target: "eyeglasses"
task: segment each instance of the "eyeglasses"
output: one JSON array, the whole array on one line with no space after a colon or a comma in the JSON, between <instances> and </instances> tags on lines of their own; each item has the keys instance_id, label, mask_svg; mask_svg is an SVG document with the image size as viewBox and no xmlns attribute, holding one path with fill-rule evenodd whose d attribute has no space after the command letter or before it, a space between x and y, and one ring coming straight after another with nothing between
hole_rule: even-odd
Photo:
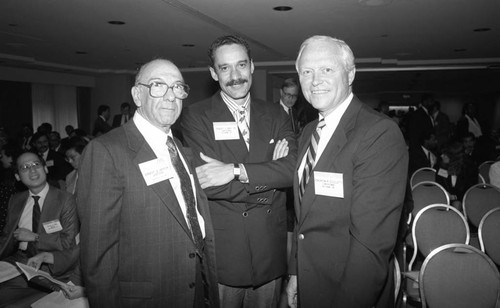
<instances>
[{"instance_id":1,"label":"eyeglasses","mask_svg":"<svg viewBox=\"0 0 500 308\"><path fill-rule=\"evenodd\" d=\"M27 163L23 165L18 168L19 172L25 173L29 171L29 170L33 168L34 170L39 169L43 167L43 164L39 161L34 161L36 162Z\"/></svg>"},{"instance_id":2,"label":"eyeglasses","mask_svg":"<svg viewBox=\"0 0 500 308\"><path fill-rule=\"evenodd\" d=\"M181 83L176 83L169 87L166 83L156 82L152 82L151 84L147 84L139 83L137 84L149 88L149 93L151 97L158 98L163 97L167 93L169 89L172 89L175 97L179 99L184 99L188 96L190 88L187 84Z\"/></svg>"},{"instance_id":3,"label":"eyeglasses","mask_svg":"<svg viewBox=\"0 0 500 308\"><path fill-rule=\"evenodd\" d=\"M283 92L283 95L287 98L297 98L298 96L298 95L286 93L287 92Z\"/></svg>"}]
</instances>

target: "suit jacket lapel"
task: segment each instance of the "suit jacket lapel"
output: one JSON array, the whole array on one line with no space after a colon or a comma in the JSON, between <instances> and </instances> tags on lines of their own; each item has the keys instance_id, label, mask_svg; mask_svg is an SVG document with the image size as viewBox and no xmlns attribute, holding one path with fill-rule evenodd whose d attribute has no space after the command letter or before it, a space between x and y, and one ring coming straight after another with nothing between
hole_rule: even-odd
<instances>
[{"instance_id":1,"label":"suit jacket lapel","mask_svg":"<svg viewBox=\"0 0 500 308\"><path fill-rule=\"evenodd\" d=\"M40 233L38 232L43 229L43 223L49 221L50 219L51 218L56 216L53 214L59 210L59 206L57 198L57 195L54 189L54 187L49 186L49 189L45 198L40 216L40 220L38 226L38 230L34 232Z\"/></svg>"},{"instance_id":2,"label":"suit jacket lapel","mask_svg":"<svg viewBox=\"0 0 500 308\"><path fill-rule=\"evenodd\" d=\"M347 142L347 137L349 133L354 127L356 119L355 119L362 105L356 97L353 98L341 119L335 131L330 139L321 156L317 162L314 168L303 196L300 212L301 216L298 216L300 225L305 219L314 202L316 195L314 191L314 170L329 172L338 172L335 168L335 158ZM306 153L303 149L300 157L302 157ZM316 120L314 127L315 128L317 124ZM307 149L309 142L305 148Z\"/></svg>"},{"instance_id":3,"label":"suit jacket lapel","mask_svg":"<svg viewBox=\"0 0 500 308\"><path fill-rule=\"evenodd\" d=\"M267 152L266 150L269 145L271 133L271 128L270 126L273 121L270 117L269 113L266 113L264 108L259 108L259 102L255 100L251 102L250 113L251 111L250 122L250 143L249 162L253 162L266 161ZM274 140L275 144L278 140ZM244 145L245 149L247 147Z\"/></svg>"},{"instance_id":4,"label":"suit jacket lapel","mask_svg":"<svg viewBox=\"0 0 500 308\"><path fill-rule=\"evenodd\" d=\"M153 151L135 125L133 121L130 121L123 125L129 143L129 147L136 155L133 160L134 163L137 167L139 169L138 165L157 158ZM187 234L191 237L191 233L187 225L186 221L178 203L170 181L166 180L150 185L150 186L170 212L171 212L173 216L183 228Z\"/></svg>"}]
</instances>

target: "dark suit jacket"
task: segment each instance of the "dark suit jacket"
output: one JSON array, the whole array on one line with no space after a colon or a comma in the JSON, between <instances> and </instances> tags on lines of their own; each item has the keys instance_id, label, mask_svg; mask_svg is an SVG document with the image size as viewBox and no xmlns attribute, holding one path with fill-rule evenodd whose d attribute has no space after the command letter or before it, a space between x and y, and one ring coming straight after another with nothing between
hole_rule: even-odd
<instances>
[{"instance_id":1,"label":"dark suit jacket","mask_svg":"<svg viewBox=\"0 0 500 308\"><path fill-rule=\"evenodd\" d=\"M78 201L78 210L81 221L81 266L88 297L91 307L192 307L195 296L195 280L197 259L193 239L170 182L167 180L147 186L138 165L157 158L154 153L132 120L125 124L90 142L83 153L77 189ZM203 260L209 285L211 303L213 307L218 307L218 294L215 274L214 239L207 201L202 189L196 184L196 197L198 209L205 221L205 229L206 233ZM191 168L190 174L196 175Z\"/></svg>"},{"instance_id":2,"label":"dark suit jacket","mask_svg":"<svg viewBox=\"0 0 500 308\"><path fill-rule=\"evenodd\" d=\"M118 114L113 117L112 126L114 128L121 126L122 114L120 114L122 113ZM127 122L131 120L132 120L132 115L129 115L128 120Z\"/></svg>"},{"instance_id":3,"label":"dark suit jacket","mask_svg":"<svg viewBox=\"0 0 500 308\"><path fill-rule=\"evenodd\" d=\"M95 119L94 126L92 133L92 135L96 137L106 133L110 131L112 128L110 125L99 116Z\"/></svg>"},{"instance_id":4,"label":"dark suit jacket","mask_svg":"<svg viewBox=\"0 0 500 308\"><path fill-rule=\"evenodd\" d=\"M409 143L410 146L416 146L422 143L419 141L421 135L428 132L434 132L434 128L430 117L425 111L425 110L420 107L416 111L412 113L408 121L408 127L407 127Z\"/></svg>"},{"instance_id":5,"label":"dark suit jacket","mask_svg":"<svg viewBox=\"0 0 500 308\"><path fill-rule=\"evenodd\" d=\"M411 146L409 149L409 176L411 177L412 174L417 170L424 167L429 167L434 168L434 167L429 160L421 146L417 145L419 146ZM438 158L436 155L436 163Z\"/></svg>"},{"instance_id":6,"label":"dark suit jacket","mask_svg":"<svg viewBox=\"0 0 500 308\"><path fill-rule=\"evenodd\" d=\"M317 307L368 308L374 306L380 294L388 275L390 257L395 244L404 197L407 174L408 155L402 135L396 123L392 120L368 107L354 97L316 165L313 171L342 173L344 198L315 195L315 177L313 172L306 188L300 205L298 195L298 177L296 171L294 176L295 208L299 220L295 231L299 238L293 243L289 273L298 275L298 294L301 307ZM299 164L306 151L313 131L318 123L318 119L305 127L299 143Z\"/></svg>"},{"instance_id":7,"label":"dark suit jacket","mask_svg":"<svg viewBox=\"0 0 500 308\"><path fill-rule=\"evenodd\" d=\"M245 184L238 181L232 181L225 185L204 189L208 197L213 220L217 244L216 248L219 283L232 286L257 286L270 281L286 273L286 213L284 188L291 186L294 166L296 161L296 143L289 119L281 106L252 98L250 110L250 152L240 134L239 140L215 140L213 122L234 122L234 118L218 93L210 98L187 107L184 111L182 125L184 138L188 146L192 147L197 166L204 164L199 157L200 152L225 163L243 163L248 175L249 183ZM273 162L272 157L276 142L284 138L289 142L289 155Z\"/></svg>"},{"instance_id":8,"label":"dark suit jacket","mask_svg":"<svg viewBox=\"0 0 500 308\"><path fill-rule=\"evenodd\" d=\"M57 188L50 186L41 212L40 221L38 229L35 233L39 234L39 240L36 245L37 252L47 251L48 252L70 250L75 246L75 237L78 233L79 229L79 225L74 196ZM3 234L0 238L0 261L12 255L17 251L19 242L13 238L13 233L18 227L19 221L30 193L26 191L17 194L12 197L9 203L8 220ZM59 220L63 229L60 231L48 234L43 227L43 222L48 222L53 220ZM52 267L43 266L41 270L49 270L57 279L64 279L67 275L68 271L58 271Z\"/></svg>"},{"instance_id":9,"label":"dark suit jacket","mask_svg":"<svg viewBox=\"0 0 500 308\"><path fill-rule=\"evenodd\" d=\"M59 183L57 182L61 180L64 181L67 175L74 169L65 159L61 154L51 149L49 149L47 156L46 163L48 171L47 178L50 184L58 187Z\"/></svg>"}]
</instances>

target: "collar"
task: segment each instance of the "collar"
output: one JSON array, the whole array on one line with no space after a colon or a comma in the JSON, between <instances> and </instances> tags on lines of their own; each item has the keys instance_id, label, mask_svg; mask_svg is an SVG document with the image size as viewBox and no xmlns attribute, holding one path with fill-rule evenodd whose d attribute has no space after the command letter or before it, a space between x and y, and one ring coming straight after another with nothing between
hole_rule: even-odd
<instances>
[{"instance_id":1,"label":"collar","mask_svg":"<svg viewBox=\"0 0 500 308\"><path fill-rule=\"evenodd\" d=\"M146 141L148 143L158 156L158 153L156 153L155 149L160 148L166 148L165 146L168 136L173 137L172 132L170 128L168 133L153 125L148 121L138 112L136 112L133 117L134 124L136 125L139 131Z\"/></svg>"},{"instance_id":2,"label":"collar","mask_svg":"<svg viewBox=\"0 0 500 308\"><path fill-rule=\"evenodd\" d=\"M320 114L319 115L319 121L323 118L325 119L325 125L330 127L332 126L336 127L340 121L341 118L350 104L353 98L353 93L351 92L342 103L338 105L336 109L330 113L325 117L324 117Z\"/></svg>"}]
</instances>

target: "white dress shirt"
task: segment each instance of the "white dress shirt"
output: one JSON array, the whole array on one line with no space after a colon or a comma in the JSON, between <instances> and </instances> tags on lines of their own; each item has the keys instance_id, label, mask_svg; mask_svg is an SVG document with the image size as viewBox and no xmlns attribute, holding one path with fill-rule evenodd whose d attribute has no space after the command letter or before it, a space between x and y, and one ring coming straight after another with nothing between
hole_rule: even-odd
<instances>
[{"instance_id":1,"label":"white dress shirt","mask_svg":"<svg viewBox=\"0 0 500 308\"><path fill-rule=\"evenodd\" d=\"M31 196L39 196L40 198L38 201L40 208L40 214L42 211L44 202L46 197L49 190L49 185L46 183L45 187L43 188L41 192L36 195L29 191L29 196L27 199L26 204L23 211L20 219L18 225L19 228L24 228L36 233L36 230L32 230L32 223L34 200ZM28 242L19 242L19 250L26 250L27 248Z\"/></svg>"}]
</instances>

